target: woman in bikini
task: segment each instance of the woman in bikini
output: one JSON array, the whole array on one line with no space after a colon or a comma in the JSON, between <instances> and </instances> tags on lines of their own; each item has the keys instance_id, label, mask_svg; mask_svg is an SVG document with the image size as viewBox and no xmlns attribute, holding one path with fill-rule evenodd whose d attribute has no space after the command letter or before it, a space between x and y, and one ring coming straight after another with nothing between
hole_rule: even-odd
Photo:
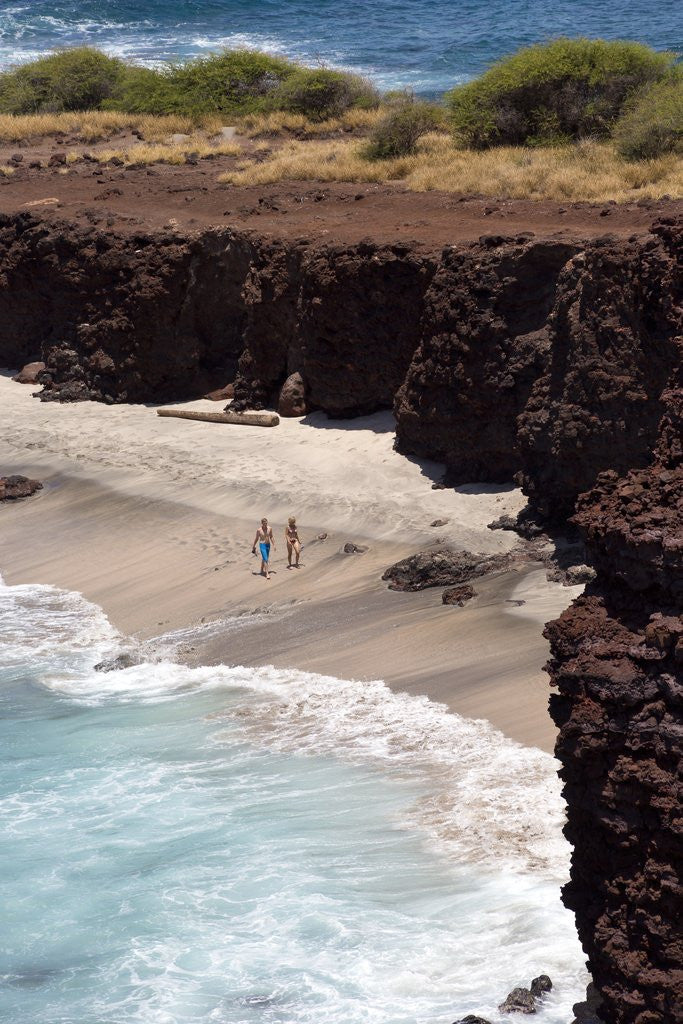
<instances>
[{"instance_id":1,"label":"woman in bikini","mask_svg":"<svg viewBox=\"0 0 683 1024\"><path fill-rule=\"evenodd\" d=\"M298 569L301 550L301 544L296 524L296 520L293 516L288 518L288 524L285 530L285 538L287 546L288 560L288 568L292 568L292 554L295 554L295 567Z\"/></svg>"},{"instance_id":2,"label":"woman in bikini","mask_svg":"<svg viewBox=\"0 0 683 1024\"><path fill-rule=\"evenodd\" d=\"M271 544L275 551L275 543L272 528L269 526L267 518L263 518L260 525L257 529L252 548L252 554L256 554L256 546L258 542L261 555L261 574L265 574L265 579L270 580L269 563L269 559Z\"/></svg>"}]
</instances>

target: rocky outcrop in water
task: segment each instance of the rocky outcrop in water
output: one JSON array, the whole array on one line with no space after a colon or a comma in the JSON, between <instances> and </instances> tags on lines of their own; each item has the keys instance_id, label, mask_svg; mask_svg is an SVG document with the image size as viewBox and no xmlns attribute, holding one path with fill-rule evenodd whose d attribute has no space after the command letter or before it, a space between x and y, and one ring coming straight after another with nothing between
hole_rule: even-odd
<instances>
[{"instance_id":1,"label":"rocky outcrop in water","mask_svg":"<svg viewBox=\"0 0 683 1024\"><path fill-rule=\"evenodd\" d=\"M666 395L667 412L662 421L660 441L650 466L620 476L611 470L600 475L595 487L580 499L576 518L598 577L564 614L546 629L553 653L548 667L558 693L551 698L551 713L560 731L556 747L568 808L567 835L573 847L571 880L564 890L564 900L576 913L577 926L603 1006L600 1013L611 1024L670 1024L683 1019L683 842L681 761L683 753L683 493L683 379Z\"/></svg>"}]
</instances>

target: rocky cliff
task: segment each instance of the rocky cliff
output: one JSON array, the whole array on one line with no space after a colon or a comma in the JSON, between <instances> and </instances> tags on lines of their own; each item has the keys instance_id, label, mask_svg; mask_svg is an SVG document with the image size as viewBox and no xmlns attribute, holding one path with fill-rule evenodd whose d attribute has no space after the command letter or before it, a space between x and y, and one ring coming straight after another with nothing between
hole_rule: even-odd
<instances>
[{"instance_id":1,"label":"rocky cliff","mask_svg":"<svg viewBox=\"0 0 683 1024\"><path fill-rule=\"evenodd\" d=\"M559 732L556 750L568 808L567 835L573 847L571 880L564 890L564 900L576 913L577 926L603 1006L601 1012L608 1024L672 1024L683 1019L683 783L681 774L683 735L683 377L679 371L676 387L664 395L667 406L654 459L648 467L619 476L611 470L600 475L594 488L580 498L576 518L598 577L547 631L552 653L549 669L557 694L551 697L550 710Z\"/></svg>"},{"instance_id":2,"label":"rocky cliff","mask_svg":"<svg viewBox=\"0 0 683 1024\"><path fill-rule=\"evenodd\" d=\"M683 218L665 218L630 240L488 235L435 252L405 243L334 245L263 237L222 227L189 234L69 226L21 214L0 216L0 363L14 367L33 358L45 361L43 398L148 401L190 398L234 380L235 407L276 405L286 378L297 373L297 407L348 417L394 406L400 451L445 461L451 483L508 480L516 473L538 518L558 525L575 513L598 577L549 630L552 649L550 669L557 692L551 701L569 813L568 835L574 847L572 878L566 890L610 1024L671 1024L683 1018L680 1002L682 945L680 773L683 695L683 398Z\"/></svg>"},{"instance_id":3,"label":"rocky cliff","mask_svg":"<svg viewBox=\"0 0 683 1024\"><path fill-rule=\"evenodd\" d=\"M661 393L679 358L683 228L673 217L654 223L651 232L625 241L610 235L590 241L491 235L433 252L408 243L378 245L370 241L344 245L261 238L253 233L214 228L186 236L172 230L149 233L71 225L20 214L0 216L0 360L10 366L41 358L46 364L43 398L148 401L191 398L234 380L235 408L274 406L289 374L300 374L304 407L348 417L395 406L398 448L405 453L445 461L451 483L508 480L516 473L538 516L562 523L601 470L622 472L646 464L662 413Z\"/></svg>"}]
</instances>

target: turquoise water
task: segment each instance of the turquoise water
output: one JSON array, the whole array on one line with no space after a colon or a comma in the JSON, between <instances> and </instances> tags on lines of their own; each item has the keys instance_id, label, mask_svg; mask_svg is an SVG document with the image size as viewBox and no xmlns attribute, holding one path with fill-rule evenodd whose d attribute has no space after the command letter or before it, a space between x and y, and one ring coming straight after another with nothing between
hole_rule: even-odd
<instances>
[{"instance_id":1,"label":"turquoise water","mask_svg":"<svg viewBox=\"0 0 683 1024\"><path fill-rule=\"evenodd\" d=\"M628 4L596 3L588 0L353 0L112 0L13 0L0 4L0 65L39 56L51 47L87 43L146 63L206 53L223 47L250 46L288 55L312 63L323 61L334 66L351 67L372 77L383 89L410 86L420 93L437 94L476 74L500 56L519 47L562 34L638 39L661 49L683 49L683 21L678 0L630 0Z\"/></svg>"},{"instance_id":2,"label":"turquoise water","mask_svg":"<svg viewBox=\"0 0 683 1024\"><path fill-rule=\"evenodd\" d=\"M95 662L124 644L99 610L77 596L42 587L0 586L0 815L3 927L0 949L0 1019L7 1024L143 1024L271 1024L448 1024L461 1013L478 1012L497 1022L496 1005L512 986L546 970L557 986L538 1024L565 1024L586 980L570 915L559 905L558 884L567 868L553 760L508 742L485 725L453 717L426 700L393 695L380 683L359 684L301 673L232 668L188 669L165 658L107 674L93 672ZM157 650L173 648L172 635Z\"/></svg>"}]
</instances>

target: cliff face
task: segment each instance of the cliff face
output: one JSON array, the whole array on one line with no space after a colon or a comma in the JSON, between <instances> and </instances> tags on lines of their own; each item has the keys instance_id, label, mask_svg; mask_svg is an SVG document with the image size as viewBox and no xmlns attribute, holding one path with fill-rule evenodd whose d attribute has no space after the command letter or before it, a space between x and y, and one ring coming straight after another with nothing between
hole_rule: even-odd
<instances>
[{"instance_id":1,"label":"cliff face","mask_svg":"<svg viewBox=\"0 0 683 1024\"><path fill-rule=\"evenodd\" d=\"M619 478L615 472L602 473L595 487L580 499L576 518L598 577L561 617L545 629L552 646L549 669L557 694L550 698L551 715L560 729L556 748L568 809L566 833L573 846L571 880L564 890L564 900L576 913L577 926L609 1024L668 1024L683 1020L683 784L681 769L683 746L683 381L679 372L676 387L666 394L667 410L652 465Z\"/></svg>"},{"instance_id":2,"label":"cliff face","mask_svg":"<svg viewBox=\"0 0 683 1024\"><path fill-rule=\"evenodd\" d=\"M48 366L51 396L65 398L87 397L119 401L165 400L200 393L207 385L233 377L243 343L245 309L241 294L254 246L226 231L206 232L200 240L177 239L168 234L119 236L95 230L72 230L67 226L49 227L26 215L0 218L0 359L15 366L39 354Z\"/></svg>"},{"instance_id":3,"label":"cliff face","mask_svg":"<svg viewBox=\"0 0 683 1024\"><path fill-rule=\"evenodd\" d=\"M545 372L550 358L547 320L554 303L559 273L578 248L565 242L535 242L526 237L504 240L493 236L465 249L446 248L425 298L425 310L419 333L420 339L405 380L396 397L397 446L401 451L446 462L450 482L508 481L521 466L516 418L525 408L535 381Z\"/></svg>"},{"instance_id":4,"label":"cliff face","mask_svg":"<svg viewBox=\"0 0 683 1024\"><path fill-rule=\"evenodd\" d=\"M648 463L663 410L661 394L674 369L680 364L683 327L683 222L671 222L654 224L652 239L615 244L611 242L594 243L570 261L560 275L554 307L548 320L549 358L546 370L538 377L518 424L523 488L542 518L561 522L572 513L578 494L592 486L598 473L609 468L621 473Z\"/></svg>"},{"instance_id":5,"label":"cliff face","mask_svg":"<svg viewBox=\"0 0 683 1024\"><path fill-rule=\"evenodd\" d=\"M307 406L346 417L395 406L399 450L444 461L451 481L507 480L516 472L537 515L560 524L576 511L598 577L547 632L552 646L551 674L558 693L551 699L569 814L567 832L574 847L572 878L564 897L573 909L609 1024L669 1024L682 1019L681 775L683 695L683 270L683 219L655 222L650 234L624 241L609 237L589 242L492 236L429 254L410 244L314 245L213 228L187 238L172 232L120 233L46 223L24 214L0 217L0 364L44 359L44 398L146 401L191 398L234 379L235 407L275 405L286 377L297 371Z\"/></svg>"},{"instance_id":6,"label":"cliff face","mask_svg":"<svg viewBox=\"0 0 683 1024\"><path fill-rule=\"evenodd\" d=\"M652 233L627 242L610 237L584 244L552 238L486 236L433 254L408 243L328 245L273 239L217 228L186 237L171 232L126 234L47 223L23 214L0 217L0 360L12 366L40 357L47 365L45 398L150 401L190 398L235 380L235 408L275 405L288 375L299 372L308 407L348 417L395 406L398 448L405 453L445 461L451 483L509 480L515 472L540 518L562 522L601 470L625 471L646 464L662 413L661 393L680 356L683 229L673 218L654 224Z\"/></svg>"}]
</instances>

